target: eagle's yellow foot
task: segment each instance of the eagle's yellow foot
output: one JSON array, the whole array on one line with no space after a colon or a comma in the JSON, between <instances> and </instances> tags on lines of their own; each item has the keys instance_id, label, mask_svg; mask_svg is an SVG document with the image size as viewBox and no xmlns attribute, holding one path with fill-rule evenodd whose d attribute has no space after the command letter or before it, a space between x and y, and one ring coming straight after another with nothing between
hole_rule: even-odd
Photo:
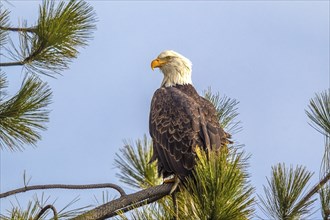
<instances>
[{"instance_id":1,"label":"eagle's yellow foot","mask_svg":"<svg viewBox=\"0 0 330 220\"><path fill-rule=\"evenodd\" d=\"M167 179L164 179L163 183L174 183L175 181L175 177Z\"/></svg>"},{"instance_id":2,"label":"eagle's yellow foot","mask_svg":"<svg viewBox=\"0 0 330 220\"><path fill-rule=\"evenodd\" d=\"M165 179L164 179L163 183L174 183L171 189L170 194L171 195L177 188L180 182L180 180L178 176L176 174L173 178Z\"/></svg>"}]
</instances>

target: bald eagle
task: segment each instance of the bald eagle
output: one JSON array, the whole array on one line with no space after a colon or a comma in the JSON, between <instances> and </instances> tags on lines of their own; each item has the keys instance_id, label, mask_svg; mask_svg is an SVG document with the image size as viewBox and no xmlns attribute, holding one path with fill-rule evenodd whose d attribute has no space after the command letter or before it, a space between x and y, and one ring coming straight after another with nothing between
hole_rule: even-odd
<instances>
[{"instance_id":1,"label":"bald eagle","mask_svg":"<svg viewBox=\"0 0 330 220\"><path fill-rule=\"evenodd\" d=\"M191 61L180 54L171 50L166 50L159 54L157 58L151 62L151 69L159 68L164 77L160 88L155 91L152 99L149 120L149 130L153 143L153 155L150 162L157 160L158 170L159 174L166 178L174 174L179 180L184 180L187 176L191 175L196 161L196 155L195 150L197 146L207 151L212 150L217 150L229 143L230 135L223 130L219 123L216 110L212 103L198 94L192 84L191 74L192 70L192 65Z\"/></svg>"}]
</instances>

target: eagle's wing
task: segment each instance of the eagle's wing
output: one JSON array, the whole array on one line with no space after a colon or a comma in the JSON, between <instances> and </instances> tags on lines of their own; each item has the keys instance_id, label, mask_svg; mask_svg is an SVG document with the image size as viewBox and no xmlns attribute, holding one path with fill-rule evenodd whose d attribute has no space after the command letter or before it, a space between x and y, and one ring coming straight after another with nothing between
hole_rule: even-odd
<instances>
[{"instance_id":1,"label":"eagle's wing","mask_svg":"<svg viewBox=\"0 0 330 220\"><path fill-rule=\"evenodd\" d=\"M202 135L204 141L208 149L210 147L217 150L221 147L232 143L231 139L230 141L231 136L230 134L224 131L219 122L219 118L218 118L216 110L213 104L208 100L202 97L199 97L199 105L200 105L203 112L202 116L206 117L205 118L205 123L202 124L202 127L206 126L206 127Z\"/></svg>"},{"instance_id":2,"label":"eagle's wing","mask_svg":"<svg viewBox=\"0 0 330 220\"><path fill-rule=\"evenodd\" d=\"M158 167L159 173L163 173L164 177L174 173L178 175L182 178L190 174L195 162L195 147L198 146L204 148L220 148L222 140L220 134L223 131L216 119L215 109L211 103L201 101L200 97L187 94L174 87L159 88L155 93L152 100L149 123L149 128L150 134L153 140L153 146L154 154L151 161L158 159ZM210 108L209 103L214 110L203 108Z\"/></svg>"},{"instance_id":3,"label":"eagle's wing","mask_svg":"<svg viewBox=\"0 0 330 220\"><path fill-rule=\"evenodd\" d=\"M153 141L153 146L154 154L152 160L158 159L158 167L159 173L163 173L164 177L174 173L182 177L189 175L194 165L195 155L191 147L200 144L199 131L200 131L199 120L199 107L193 99L174 87L159 88L155 93L152 100L149 122L149 131Z\"/></svg>"}]
</instances>

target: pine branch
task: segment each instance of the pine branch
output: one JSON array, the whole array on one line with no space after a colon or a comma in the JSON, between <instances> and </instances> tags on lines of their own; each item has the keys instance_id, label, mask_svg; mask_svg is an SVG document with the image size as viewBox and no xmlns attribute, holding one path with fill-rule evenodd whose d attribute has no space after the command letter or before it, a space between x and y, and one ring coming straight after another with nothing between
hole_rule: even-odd
<instances>
[{"instance_id":1,"label":"pine branch","mask_svg":"<svg viewBox=\"0 0 330 220\"><path fill-rule=\"evenodd\" d=\"M304 207L306 203L307 204L311 197L321 189L323 185L327 183L330 179L330 173L328 173L324 178L320 180L320 182L315 185L303 198L299 201L292 211L293 213L298 211L298 210L302 209L303 205Z\"/></svg>"},{"instance_id":2,"label":"pine branch","mask_svg":"<svg viewBox=\"0 0 330 220\"><path fill-rule=\"evenodd\" d=\"M189 178L177 195L179 211L179 219L248 219L253 215L254 209L254 199L253 195L254 189L249 183L248 178L249 177L245 170L246 162L248 158L244 153L234 152L229 152L223 148L216 152L215 151L205 152L197 147L196 152L198 159L193 172L193 178Z\"/></svg>"},{"instance_id":3,"label":"pine branch","mask_svg":"<svg viewBox=\"0 0 330 220\"><path fill-rule=\"evenodd\" d=\"M94 9L84 1L80 0L73 0L66 3L62 1L58 3L54 0L44 0L42 5L39 10L39 18L36 26L32 27L24 27L14 28L0 24L0 29L2 32L9 31L14 31L19 32L20 42L20 51L15 48L16 54L9 52L15 61L13 62L0 63L0 66L9 66L22 65L31 72L52 76L67 68L72 59L76 58L78 54L78 47L83 47L87 45L87 41L92 38L91 34L96 27L95 24L96 21Z\"/></svg>"},{"instance_id":4,"label":"pine branch","mask_svg":"<svg viewBox=\"0 0 330 220\"><path fill-rule=\"evenodd\" d=\"M76 198L74 199L66 205L58 213L54 206L55 201L53 202L48 201L50 197L45 198L43 192L40 198L36 196L34 197L33 201L29 201L27 207L23 208L18 200L16 199L17 204L12 204L12 210L7 210L8 216L3 213L0 214L0 220L32 220L43 219L47 220L51 219L55 220L57 215L57 219L68 219L78 215L86 211L86 208L90 208L92 206L87 206L79 208L76 208L68 210L70 206L71 206L79 200ZM53 212L53 217L51 218L48 216L49 212L48 212L50 208ZM53 205L54 209L51 207Z\"/></svg>"},{"instance_id":5,"label":"pine branch","mask_svg":"<svg viewBox=\"0 0 330 220\"><path fill-rule=\"evenodd\" d=\"M0 148L7 148L10 150L21 150L24 143L34 145L41 137L37 130L45 130L46 128L44 124L49 121L49 112L46 108L50 103L52 93L47 83L45 83L36 77L32 76L24 81L22 86L18 93L8 100L4 101L0 98Z\"/></svg>"},{"instance_id":6,"label":"pine branch","mask_svg":"<svg viewBox=\"0 0 330 220\"><path fill-rule=\"evenodd\" d=\"M315 200L311 200L311 196L316 192L312 191L307 194L307 195L300 199L309 181L312 176L311 172L307 171L305 167L297 166L294 170L292 166L288 170L283 163L276 166L272 167L272 176L270 181L267 177L268 184L268 188L264 186L265 199L258 195L262 205L257 204L261 209L269 218L282 220L291 219L301 218L307 215L308 217L311 206Z\"/></svg>"},{"instance_id":7,"label":"pine branch","mask_svg":"<svg viewBox=\"0 0 330 220\"><path fill-rule=\"evenodd\" d=\"M32 220L37 220L42 217L43 214L49 209L51 209L53 212L54 216L54 220L58 220L58 214L56 208L52 205L46 205L46 206L42 208L35 218Z\"/></svg>"},{"instance_id":8,"label":"pine branch","mask_svg":"<svg viewBox=\"0 0 330 220\"><path fill-rule=\"evenodd\" d=\"M19 61L15 62L10 62L0 63L0 66L6 67L11 66L21 66L25 64L25 62L23 61Z\"/></svg>"},{"instance_id":9,"label":"pine branch","mask_svg":"<svg viewBox=\"0 0 330 220\"><path fill-rule=\"evenodd\" d=\"M330 89L318 94L316 94L315 98L310 100L309 111L305 111L308 117L309 117L311 121L310 125L316 129L316 130L325 135L330 134Z\"/></svg>"},{"instance_id":10,"label":"pine branch","mask_svg":"<svg viewBox=\"0 0 330 220\"><path fill-rule=\"evenodd\" d=\"M20 193L33 190L52 189L90 189L107 188L111 188L117 190L120 194L121 196L125 196L126 194L124 190L119 186L115 184L108 183L104 183L102 184L95 184L75 185L57 184L37 185L31 186L27 186L13 190L3 193L0 194L0 198L3 198Z\"/></svg>"},{"instance_id":11,"label":"pine branch","mask_svg":"<svg viewBox=\"0 0 330 220\"><path fill-rule=\"evenodd\" d=\"M0 215L0 219L3 220L28 220L26 219L30 220L34 219L35 216L39 213L40 203L43 203L43 201L38 201L38 200L34 202L29 201L26 209L24 210L23 211L19 204L15 207L14 207L9 211L8 209L9 215L10 216L7 216L1 213ZM46 213L44 213L43 212L42 217L44 217Z\"/></svg>"},{"instance_id":12,"label":"pine branch","mask_svg":"<svg viewBox=\"0 0 330 220\"><path fill-rule=\"evenodd\" d=\"M100 220L112 217L118 215L119 213L123 213L133 209L144 205L149 204L158 200L169 194L173 185L174 184L164 184L148 188L135 193L123 196L117 199L97 207L83 214L73 218L70 220Z\"/></svg>"},{"instance_id":13,"label":"pine branch","mask_svg":"<svg viewBox=\"0 0 330 220\"><path fill-rule=\"evenodd\" d=\"M1 24L0 29L0 30L7 31L23 32L27 32L34 33L38 30L37 29L36 27L31 27L27 28L23 27L14 27L2 26Z\"/></svg>"}]
</instances>

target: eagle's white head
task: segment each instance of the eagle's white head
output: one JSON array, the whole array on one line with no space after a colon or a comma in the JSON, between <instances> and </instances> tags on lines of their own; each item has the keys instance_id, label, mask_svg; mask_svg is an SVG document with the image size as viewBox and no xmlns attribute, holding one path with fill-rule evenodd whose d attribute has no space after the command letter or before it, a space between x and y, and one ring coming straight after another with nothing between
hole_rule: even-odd
<instances>
[{"instance_id":1,"label":"eagle's white head","mask_svg":"<svg viewBox=\"0 0 330 220\"><path fill-rule=\"evenodd\" d=\"M174 51L170 50L166 50L162 52L161 52L157 58L151 62L151 67L152 69L156 68L160 69L164 76L161 86L165 86L166 87L175 85L179 85L192 84L191 76L192 68L192 64L190 60L178 53Z\"/></svg>"}]
</instances>

